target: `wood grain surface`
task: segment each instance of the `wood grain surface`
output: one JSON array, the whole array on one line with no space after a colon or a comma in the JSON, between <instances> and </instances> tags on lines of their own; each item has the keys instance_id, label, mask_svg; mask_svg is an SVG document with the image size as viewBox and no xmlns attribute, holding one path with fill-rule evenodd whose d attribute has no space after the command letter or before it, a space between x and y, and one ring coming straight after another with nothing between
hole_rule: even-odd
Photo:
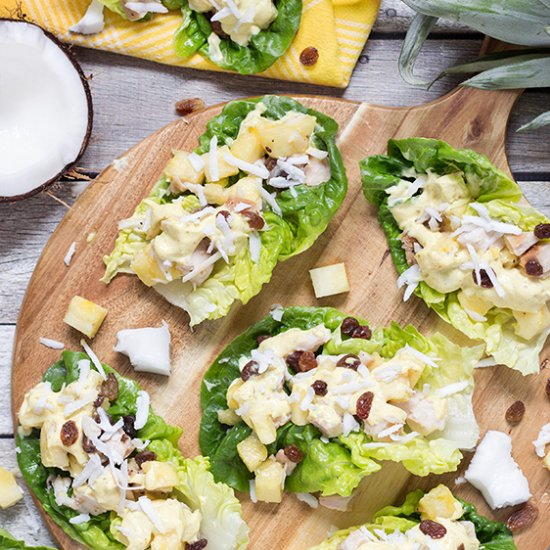
<instances>
[{"instance_id":1,"label":"wood grain surface","mask_svg":"<svg viewBox=\"0 0 550 550\"><path fill-rule=\"evenodd\" d=\"M499 93L461 89L427 105L409 108L389 108L329 98L300 97L301 101L336 118L342 128L341 144L351 185L345 201L328 228L309 251L276 267L272 281L246 306L236 306L225 319L204 323L190 332L187 315L166 302L132 276L118 276L108 287L99 282L103 269L101 259L113 246L118 219L127 218L161 173L172 148L193 149L206 121L220 111L220 105L191 116L188 121L174 121L127 152L128 168L121 173L109 166L75 203L52 236L37 265L26 295L18 324L13 357L12 389L13 411L17 410L25 393L59 354L38 344L38 337L45 336L65 342L68 348L77 348L80 335L61 322L68 303L74 294L80 294L106 307L110 313L91 346L101 359L125 375L135 377L150 393L155 410L170 422L183 426L182 451L189 456L198 454L197 438L200 415L198 395L202 374L218 352L235 336L267 313L271 304L329 305L364 316L377 325L394 320L413 323L425 331L434 329L436 319L418 299L404 304L395 284L395 273L388 256L386 242L372 210L361 195L356 160L382 151L388 137L418 135L445 139L454 145L472 147L489 155L500 167L507 169L504 149L506 122L518 92ZM303 549L324 538L329 528L363 522L378 508L397 499L413 486L434 484L436 480L412 478L400 465L386 464L381 472L366 479L352 503L352 510L345 514L322 509L314 511L288 494L281 505L261 504L253 505L243 496L244 514L251 528L253 550ZM530 444L545 419L534 411L548 410L543 383L548 371L526 379L507 369L487 369L476 372L476 409L483 433L487 428L509 430L504 421L504 410L517 398L527 403L527 418L521 426L513 429L514 455L529 478L541 519L536 525L518 537L519 548L545 548L550 542L544 519L548 517L548 475ZM169 324L173 340L173 373L170 378L134 373L124 357L112 351L116 332L123 328L158 325L164 318ZM315 301L307 273L308 268L345 260L352 289L349 294ZM477 492L469 486L456 487L457 493L476 502L484 513L488 510ZM69 268L62 263L63 252L76 240L78 249ZM49 522L55 537L64 549L77 547ZM86 235L93 231L98 236L88 245ZM442 478L452 482L458 473Z\"/></svg>"}]
</instances>

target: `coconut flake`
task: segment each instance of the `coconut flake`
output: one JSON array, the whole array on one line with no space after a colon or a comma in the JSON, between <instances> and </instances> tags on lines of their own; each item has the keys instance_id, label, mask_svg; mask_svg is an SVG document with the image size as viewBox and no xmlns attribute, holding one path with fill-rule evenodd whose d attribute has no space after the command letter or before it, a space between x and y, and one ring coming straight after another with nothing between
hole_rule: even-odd
<instances>
[{"instance_id":1,"label":"coconut flake","mask_svg":"<svg viewBox=\"0 0 550 550\"><path fill-rule=\"evenodd\" d=\"M391 440L402 444L405 444L416 438L416 437L420 435L418 432L413 431L407 434L402 434L393 433L389 436Z\"/></svg>"},{"instance_id":2,"label":"coconut flake","mask_svg":"<svg viewBox=\"0 0 550 550\"><path fill-rule=\"evenodd\" d=\"M306 151L306 154L319 160L323 160L328 157L328 152L323 150L318 149L310 146Z\"/></svg>"},{"instance_id":3,"label":"coconut flake","mask_svg":"<svg viewBox=\"0 0 550 550\"><path fill-rule=\"evenodd\" d=\"M468 381L462 381L460 382L452 383L436 390L435 391L436 396L442 398L447 397L454 394L462 391L468 387L469 383Z\"/></svg>"},{"instance_id":4,"label":"coconut flake","mask_svg":"<svg viewBox=\"0 0 550 550\"><path fill-rule=\"evenodd\" d=\"M204 162L201 156L194 152L193 152L188 155L188 159L193 169L197 172L201 172L204 168Z\"/></svg>"},{"instance_id":5,"label":"coconut flake","mask_svg":"<svg viewBox=\"0 0 550 550\"><path fill-rule=\"evenodd\" d=\"M148 518L154 526L159 533L164 533L165 531L164 525L156 511L151 500L145 496L140 496L137 501L142 511Z\"/></svg>"},{"instance_id":6,"label":"coconut flake","mask_svg":"<svg viewBox=\"0 0 550 550\"><path fill-rule=\"evenodd\" d=\"M545 446L550 443L550 423L546 423L541 429L536 440L533 443L537 456L541 457L541 458L545 456Z\"/></svg>"},{"instance_id":7,"label":"coconut flake","mask_svg":"<svg viewBox=\"0 0 550 550\"><path fill-rule=\"evenodd\" d=\"M343 432L344 437L350 434L349 433L359 429L360 425L351 414L345 413L343 416L342 426Z\"/></svg>"},{"instance_id":8,"label":"coconut flake","mask_svg":"<svg viewBox=\"0 0 550 550\"><path fill-rule=\"evenodd\" d=\"M64 349L65 345L63 343L56 340L51 339L42 337L39 337L39 342L46 347L53 349L59 350L60 349Z\"/></svg>"},{"instance_id":9,"label":"coconut flake","mask_svg":"<svg viewBox=\"0 0 550 550\"><path fill-rule=\"evenodd\" d=\"M149 415L149 411L150 399L149 395L146 391L140 390L138 393L136 401L136 413L134 425L135 429L138 430L144 427L147 421Z\"/></svg>"},{"instance_id":10,"label":"coconut flake","mask_svg":"<svg viewBox=\"0 0 550 550\"><path fill-rule=\"evenodd\" d=\"M136 1L134 2L126 2L125 7L129 10L135 12L140 15L144 16L150 13L168 13L169 10L161 3L156 1L142 2Z\"/></svg>"},{"instance_id":11,"label":"coconut flake","mask_svg":"<svg viewBox=\"0 0 550 550\"><path fill-rule=\"evenodd\" d=\"M189 182L178 180L178 185L182 188L196 195L199 201L200 206L206 207L208 203L206 197L203 186L199 184L194 184Z\"/></svg>"},{"instance_id":12,"label":"coconut flake","mask_svg":"<svg viewBox=\"0 0 550 550\"><path fill-rule=\"evenodd\" d=\"M216 252L208 258L195 267L191 272L182 277L181 282L184 283L193 279L197 275L206 269L213 264L223 256L220 252Z\"/></svg>"},{"instance_id":13,"label":"coconut flake","mask_svg":"<svg viewBox=\"0 0 550 550\"><path fill-rule=\"evenodd\" d=\"M269 172L265 166L260 164L250 163L240 159L231 154L230 152L226 151L224 154L224 160L230 165L238 168L243 171L266 180L269 176Z\"/></svg>"},{"instance_id":14,"label":"coconut flake","mask_svg":"<svg viewBox=\"0 0 550 550\"><path fill-rule=\"evenodd\" d=\"M421 352L415 348L407 344L407 345L402 348L402 350L407 352L415 356L420 360L425 363L434 368L438 368L437 362L442 360L441 358L435 357L430 356Z\"/></svg>"},{"instance_id":15,"label":"coconut flake","mask_svg":"<svg viewBox=\"0 0 550 550\"><path fill-rule=\"evenodd\" d=\"M89 521L90 519L90 515L86 513L84 513L73 517L69 519L69 523L78 525Z\"/></svg>"},{"instance_id":16,"label":"coconut flake","mask_svg":"<svg viewBox=\"0 0 550 550\"><path fill-rule=\"evenodd\" d=\"M260 194L263 199L271 208L276 214L280 216L282 215L282 211L281 209L277 203L273 195L268 192L267 190L262 187L260 187L259 192L260 190Z\"/></svg>"},{"instance_id":17,"label":"coconut flake","mask_svg":"<svg viewBox=\"0 0 550 550\"><path fill-rule=\"evenodd\" d=\"M104 14L103 16L104 5L98 0L91 0L91 1L83 17L75 24L69 27L69 31L73 33L87 35L96 34L104 30Z\"/></svg>"},{"instance_id":18,"label":"coconut flake","mask_svg":"<svg viewBox=\"0 0 550 550\"><path fill-rule=\"evenodd\" d=\"M103 367L97 356L83 338L80 343L83 348L92 361L97 370L104 380L106 380L107 376Z\"/></svg>"},{"instance_id":19,"label":"coconut flake","mask_svg":"<svg viewBox=\"0 0 550 550\"><path fill-rule=\"evenodd\" d=\"M300 501L305 503L309 506L314 509L318 508L319 504L319 502L315 496L310 493L295 493L296 498Z\"/></svg>"},{"instance_id":20,"label":"coconut flake","mask_svg":"<svg viewBox=\"0 0 550 550\"><path fill-rule=\"evenodd\" d=\"M406 289L404 293L403 299L406 303L418 285L421 280L421 275L420 268L418 264L414 264L407 269L398 277L397 282L397 287L400 288L406 285Z\"/></svg>"},{"instance_id":21,"label":"coconut flake","mask_svg":"<svg viewBox=\"0 0 550 550\"><path fill-rule=\"evenodd\" d=\"M95 480L102 475L104 468L101 463L101 460L97 454L92 454L87 462L81 472L74 477L72 484L73 488L81 487L84 483L89 482L87 483L92 486Z\"/></svg>"},{"instance_id":22,"label":"coconut flake","mask_svg":"<svg viewBox=\"0 0 550 550\"><path fill-rule=\"evenodd\" d=\"M82 359L77 362L77 366L79 370L79 374L78 383L82 385L83 384L85 383L89 375L90 371L90 360L86 359Z\"/></svg>"},{"instance_id":23,"label":"coconut flake","mask_svg":"<svg viewBox=\"0 0 550 550\"><path fill-rule=\"evenodd\" d=\"M495 366L498 364L494 358L495 357L489 356L479 360L479 361L475 367L476 368L485 368Z\"/></svg>"},{"instance_id":24,"label":"coconut flake","mask_svg":"<svg viewBox=\"0 0 550 550\"><path fill-rule=\"evenodd\" d=\"M214 207L208 206L202 209L187 215L182 216L180 219L180 223L186 223L195 222L199 220L208 215L213 214L216 210Z\"/></svg>"},{"instance_id":25,"label":"coconut flake","mask_svg":"<svg viewBox=\"0 0 550 550\"><path fill-rule=\"evenodd\" d=\"M208 160L210 175L212 181L217 181L220 179L219 172L218 162L217 158L218 142L217 136L213 136L210 141L210 148L208 154Z\"/></svg>"},{"instance_id":26,"label":"coconut flake","mask_svg":"<svg viewBox=\"0 0 550 550\"><path fill-rule=\"evenodd\" d=\"M315 396L315 392L311 386L310 385L307 389L307 390L305 395L301 401L300 406L300 410L305 411L307 411L311 405Z\"/></svg>"},{"instance_id":27,"label":"coconut flake","mask_svg":"<svg viewBox=\"0 0 550 550\"><path fill-rule=\"evenodd\" d=\"M281 322L284 312L284 308L279 304L273 304L270 310L270 314L272 318L276 321Z\"/></svg>"},{"instance_id":28,"label":"coconut flake","mask_svg":"<svg viewBox=\"0 0 550 550\"><path fill-rule=\"evenodd\" d=\"M74 240L69 247L65 256L63 260L66 266L69 266L75 253L76 249L76 243Z\"/></svg>"},{"instance_id":29,"label":"coconut flake","mask_svg":"<svg viewBox=\"0 0 550 550\"><path fill-rule=\"evenodd\" d=\"M387 429L380 431L377 435L378 438L382 439L391 435L397 432L402 429L404 425L401 422L400 424L396 424L387 428Z\"/></svg>"},{"instance_id":30,"label":"coconut flake","mask_svg":"<svg viewBox=\"0 0 550 550\"><path fill-rule=\"evenodd\" d=\"M290 179L300 183L306 183L306 175L304 171L296 166L288 160L278 159L277 164L278 167L289 176Z\"/></svg>"},{"instance_id":31,"label":"coconut flake","mask_svg":"<svg viewBox=\"0 0 550 550\"><path fill-rule=\"evenodd\" d=\"M464 308L469 317L476 321L480 322L484 322L487 321L487 317L484 316L472 310Z\"/></svg>"}]
</instances>

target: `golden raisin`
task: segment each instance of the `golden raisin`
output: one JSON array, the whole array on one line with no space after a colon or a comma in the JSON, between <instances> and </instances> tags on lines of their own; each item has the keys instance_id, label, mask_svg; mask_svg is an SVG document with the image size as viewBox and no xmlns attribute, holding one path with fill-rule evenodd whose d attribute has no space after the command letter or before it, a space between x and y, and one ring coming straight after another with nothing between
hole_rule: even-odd
<instances>
[{"instance_id":1,"label":"golden raisin","mask_svg":"<svg viewBox=\"0 0 550 550\"><path fill-rule=\"evenodd\" d=\"M522 419L524 415L525 411L525 406L522 401L518 400L513 403L506 411L505 416L506 420L510 423L519 423Z\"/></svg>"},{"instance_id":2,"label":"golden raisin","mask_svg":"<svg viewBox=\"0 0 550 550\"><path fill-rule=\"evenodd\" d=\"M311 66L316 64L319 58L319 54L318 50L314 47L307 47L300 53L300 61L303 65L307 66Z\"/></svg>"},{"instance_id":3,"label":"golden raisin","mask_svg":"<svg viewBox=\"0 0 550 550\"><path fill-rule=\"evenodd\" d=\"M532 504L528 502L519 509L512 513L506 522L507 527L513 532L519 531L532 525L538 517L538 510Z\"/></svg>"},{"instance_id":4,"label":"golden raisin","mask_svg":"<svg viewBox=\"0 0 550 550\"><path fill-rule=\"evenodd\" d=\"M205 104L203 100L199 98L191 98L177 101L175 105L175 110L178 115L182 116L186 116L192 113L200 111L205 108Z\"/></svg>"}]
</instances>

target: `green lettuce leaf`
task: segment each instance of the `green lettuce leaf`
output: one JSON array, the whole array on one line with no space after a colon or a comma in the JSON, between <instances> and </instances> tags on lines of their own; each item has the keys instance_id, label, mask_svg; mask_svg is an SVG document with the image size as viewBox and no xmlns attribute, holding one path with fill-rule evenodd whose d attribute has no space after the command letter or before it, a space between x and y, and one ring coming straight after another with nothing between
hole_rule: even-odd
<instances>
[{"instance_id":1,"label":"green lettuce leaf","mask_svg":"<svg viewBox=\"0 0 550 550\"><path fill-rule=\"evenodd\" d=\"M182 432L181 428L168 424L151 410L147 422L137 433L138 438L150 441L147 448L155 452L158 460L172 462L177 470L180 481L175 490L177 497L193 509L200 509L203 516L202 532L210 539L218 541L220 550L240 550L245 548L248 542L248 529L240 514L240 505L231 488L221 483L216 483L209 469L208 458L185 459L177 447ZM47 488L46 481L49 475L66 475L63 471L43 466L40 456L40 430L33 430L29 436L18 434L16 442L20 452L16 455L20 470L29 488L40 502L44 510L66 534L78 542L97 550L118 550L125 547L116 539L116 526L121 520L114 514L106 513L91 517L88 522L73 525L68 520L79 513L56 503L53 491ZM61 387L79 379L78 360L90 358L82 352L64 351L60 360L54 364L44 373L43 380L51 383L53 391L60 391ZM119 384L119 394L107 411L114 421L125 415L136 413L136 400L140 387L136 382L121 376L107 365L102 364L105 371L114 374ZM0 532L0 549L3 536Z\"/></svg>"},{"instance_id":2,"label":"green lettuce leaf","mask_svg":"<svg viewBox=\"0 0 550 550\"><path fill-rule=\"evenodd\" d=\"M0 529L0 548L3 550L15 550L19 549L28 550L56 550L52 547L40 546L28 546L24 541L15 539L9 532L1 528Z\"/></svg>"},{"instance_id":3,"label":"green lettuce leaf","mask_svg":"<svg viewBox=\"0 0 550 550\"><path fill-rule=\"evenodd\" d=\"M300 24L302 9L302 0L278 0L276 4L278 15L268 28L253 36L247 46L240 46L228 38L220 40L219 48L221 53L221 59L212 54L208 42L208 38L212 32L211 24L205 15L191 10L187 1L183 2L182 10L183 21L174 38L175 50L179 56L188 57L198 51L213 62L223 68L245 74L255 74L266 70L285 53L295 36Z\"/></svg>"},{"instance_id":4,"label":"green lettuce leaf","mask_svg":"<svg viewBox=\"0 0 550 550\"><path fill-rule=\"evenodd\" d=\"M251 434L250 428L242 422L230 428L218 421L218 411L227 409L226 394L230 383L240 376L238 364L239 358L257 347L257 336L273 336L294 327L306 329L323 324L333 332L333 337L323 348L324 353L336 354L366 351L391 358L402 346L409 345L420 351L441 358L439 369L426 367L420 386L428 382L434 389L458 382L467 381L468 385L449 402L462 424L450 423L449 433L444 432L431 438L418 437L406 443L393 442L375 448L370 446L371 440L365 433L355 433L326 442L321 441L319 431L311 425L301 427L288 423L277 430L277 441L267 449L273 455L277 450L291 444L297 445L306 456L286 480L286 490L293 492L319 492L325 495L337 494L348 497L364 477L380 469L379 461L388 460L400 462L410 471L417 475L455 471L462 457L458 447L466 442L468 448L474 446L479 433L472 410L471 395L473 391L473 369L482 354L482 347L459 348L439 334L427 339L411 326L401 327L395 323L383 329L374 328L372 340L354 339L342 339L339 327L346 315L333 308L290 307L284 308L281 320L277 321L270 315L253 325L225 348L205 374L201 389L201 402L202 414L199 441L202 453L210 456L214 478L240 491L249 491L249 480L253 477L239 457L236 445Z\"/></svg>"},{"instance_id":5,"label":"green lettuce leaf","mask_svg":"<svg viewBox=\"0 0 550 550\"><path fill-rule=\"evenodd\" d=\"M303 185L295 187L296 198L287 189L277 195L277 201L282 213L281 217L272 211L263 211L267 229L260 233L262 247L258 263L251 260L249 247L245 247L228 263L218 262L209 278L195 288L192 284L176 281L166 284L159 284L154 287L167 301L186 310L191 318L191 325L225 316L236 300L246 303L261 290L262 286L269 281L276 264L308 249L324 231L347 193L347 179L342 159L335 142L338 126L333 119L319 112L309 109L289 97L266 96L256 99L233 101L226 105L220 114L208 122L206 131L199 139L199 146L195 152L202 154L208 151L211 138L217 136L219 144L227 143L237 136L242 121L261 101L266 107L265 117L279 119L292 110L315 116L318 122L314 134L315 146L327 151L332 177L325 183L314 187ZM106 270L103 282L107 283L118 273L131 273L130 264L135 253L147 244L145 235L133 229L124 229L119 232L113 252L104 258ZM176 198L168 193L168 182L163 178L153 189L148 198L160 203L170 202ZM182 205L185 210L193 211L199 207L195 195L185 195ZM148 205L143 200L132 215L137 218L146 211Z\"/></svg>"},{"instance_id":6,"label":"green lettuce leaf","mask_svg":"<svg viewBox=\"0 0 550 550\"><path fill-rule=\"evenodd\" d=\"M374 533L374 529L382 529L389 533L397 531L405 532L414 527L420 522L420 515L418 511L419 500L426 494L419 489L408 494L401 506L386 506L374 514L373 521L362 526L355 526L337 531L319 545L314 546L309 550L339 550L341 544L349 535L360 527L364 527ZM464 511L460 520L473 522L475 529L476 535L480 543L480 550L517 550L511 533L504 523L491 520L478 514L475 507L468 502L460 501Z\"/></svg>"},{"instance_id":7,"label":"green lettuce leaf","mask_svg":"<svg viewBox=\"0 0 550 550\"><path fill-rule=\"evenodd\" d=\"M392 260L399 275L409 267L400 237L402 232L388 207L386 189L406 179L430 172L442 175L460 172L471 195L472 201L483 203L492 217L506 223L513 223L528 232L540 223L548 223L549 219L533 208L519 202L523 197L519 186L502 172L492 165L487 157L469 149L455 149L443 141L423 137L388 141L388 154L369 157L360 162L364 196L378 208L378 219L387 239ZM456 291L445 295L421 281L414 293L420 298L443 319L472 339L485 341L486 353L493 356L497 362L518 370L525 375L539 372L538 357L547 336L547 332L527 341L515 335L513 328L515 321L509 309L493 308L487 315L488 320L484 322L473 321L459 303Z\"/></svg>"}]
</instances>

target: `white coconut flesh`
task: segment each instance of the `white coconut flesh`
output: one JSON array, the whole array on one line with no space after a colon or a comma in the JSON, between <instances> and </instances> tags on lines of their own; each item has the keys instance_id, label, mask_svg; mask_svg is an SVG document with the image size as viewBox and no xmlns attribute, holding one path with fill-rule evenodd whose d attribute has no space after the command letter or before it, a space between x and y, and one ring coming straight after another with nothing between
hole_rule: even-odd
<instances>
[{"instance_id":1,"label":"white coconut flesh","mask_svg":"<svg viewBox=\"0 0 550 550\"><path fill-rule=\"evenodd\" d=\"M78 158L86 143L90 132L91 120L87 86L78 70L62 47L51 38L39 27L25 22L0 20L0 199L17 198L31 193L61 174L65 168Z\"/></svg>"}]
</instances>

